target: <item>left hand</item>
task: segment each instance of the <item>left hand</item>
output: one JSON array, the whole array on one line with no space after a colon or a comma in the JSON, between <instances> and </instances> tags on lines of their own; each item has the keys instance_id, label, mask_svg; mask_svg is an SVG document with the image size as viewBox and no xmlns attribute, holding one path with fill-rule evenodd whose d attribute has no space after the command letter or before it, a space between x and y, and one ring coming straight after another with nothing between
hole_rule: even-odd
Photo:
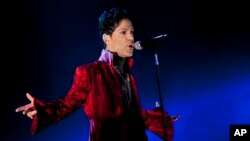
<instances>
[{"instance_id":1,"label":"left hand","mask_svg":"<svg viewBox=\"0 0 250 141\"><path fill-rule=\"evenodd\" d=\"M174 122L178 120L179 120L180 116L181 115L174 115L176 116L171 116L172 121ZM158 109L161 107L159 103L156 101L156 103L155 108Z\"/></svg>"}]
</instances>

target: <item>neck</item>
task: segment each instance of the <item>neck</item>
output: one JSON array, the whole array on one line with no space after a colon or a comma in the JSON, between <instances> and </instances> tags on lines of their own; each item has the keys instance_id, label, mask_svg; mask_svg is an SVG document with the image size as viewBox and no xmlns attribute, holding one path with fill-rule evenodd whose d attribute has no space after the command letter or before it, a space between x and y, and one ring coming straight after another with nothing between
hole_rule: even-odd
<instances>
[{"instance_id":1,"label":"neck","mask_svg":"<svg viewBox=\"0 0 250 141\"><path fill-rule=\"evenodd\" d=\"M126 59L116 55L115 54L113 60L114 58L113 62L114 60L114 65L122 68L124 65Z\"/></svg>"},{"instance_id":2,"label":"neck","mask_svg":"<svg viewBox=\"0 0 250 141\"><path fill-rule=\"evenodd\" d=\"M126 58L121 57L115 52L109 50L109 49L105 49L108 51L113 54L113 62L114 66L123 67L124 63L126 59Z\"/></svg>"}]
</instances>

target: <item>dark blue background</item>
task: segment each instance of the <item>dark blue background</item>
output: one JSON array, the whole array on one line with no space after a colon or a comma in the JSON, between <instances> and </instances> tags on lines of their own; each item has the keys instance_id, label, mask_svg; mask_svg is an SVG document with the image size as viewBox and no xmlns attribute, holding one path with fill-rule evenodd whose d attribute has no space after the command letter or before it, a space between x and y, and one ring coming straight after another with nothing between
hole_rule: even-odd
<instances>
[{"instance_id":1,"label":"dark blue background","mask_svg":"<svg viewBox=\"0 0 250 141\"><path fill-rule=\"evenodd\" d=\"M175 124L175 134L174 141L229 141L229 124L250 124L250 118L250 35L249 8L246 3L239 1L208 1L172 0L168 1L158 0L150 1L136 0L110 1L106 0L100 1L94 0L90 1L76 0L27 0L8 3L4 12L6 26L1 26L8 31L3 37L7 37L7 44L2 46L7 50L3 59L3 77L4 89L1 107L4 109L2 114L1 141L52 141L56 140L65 141L88 141L89 124L84 112L80 109L60 122L49 127L33 137L30 133L31 120L19 113L15 113L15 108L28 102L24 94L28 91L36 97L48 102L66 94L71 85L74 72L76 66L94 61L99 57L103 44L98 34L97 23L98 17L102 11L116 5L126 6L134 16L135 40L147 39L158 35L167 33L168 37L157 46L158 55L160 64L160 78L163 97L164 107L171 115L180 114L181 118ZM143 108L150 109L154 107L155 101L159 101L153 52L149 48L145 48L141 51L135 51L133 72L137 80L139 95ZM149 141L160 141L161 139L148 131Z\"/></svg>"}]
</instances>

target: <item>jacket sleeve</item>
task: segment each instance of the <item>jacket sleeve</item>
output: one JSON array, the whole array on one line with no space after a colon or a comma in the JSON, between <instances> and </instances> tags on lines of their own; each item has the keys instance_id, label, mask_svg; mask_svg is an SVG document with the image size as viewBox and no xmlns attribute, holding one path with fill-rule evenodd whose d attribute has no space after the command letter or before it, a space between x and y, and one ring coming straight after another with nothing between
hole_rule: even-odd
<instances>
[{"instance_id":1,"label":"jacket sleeve","mask_svg":"<svg viewBox=\"0 0 250 141\"><path fill-rule=\"evenodd\" d=\"M143 115L145 123L147 129L158 136L163 139L165 138L164 131L162 111L161 109L157 108L158 109L149 110L145 110L143 111ZM167 139L164 140L167 141L171 141L173 140L173 136L174 132L173 122L171 118L167 112L165 112L165 116L166 130L166 135Z\"/></svg>"},{"instance_id":2,"label":"jacket sleeve","mask_svg":"<svg viewBox=\"0 0 250 141\"><path fill-rule=\"evenodd\" d=\"M57 99L49 103L45 103L36 98L34 100L34 105L37 112L33 119L31 128L31 132L33 135L35 134L44 128L62 119L77 109L84 104L85 101L91 88L91 77L88 73L87 69L85 67L81 66L82 67L77 67L75 72L73 81L72 85L67 94L63 97Z\"/></svg>"}]
</instances>

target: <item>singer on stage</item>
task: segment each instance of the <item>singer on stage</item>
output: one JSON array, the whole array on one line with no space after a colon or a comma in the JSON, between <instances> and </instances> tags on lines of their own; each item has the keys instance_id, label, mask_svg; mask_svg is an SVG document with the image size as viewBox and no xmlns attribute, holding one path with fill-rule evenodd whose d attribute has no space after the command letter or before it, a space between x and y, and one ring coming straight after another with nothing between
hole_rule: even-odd
<instances>
[{"instance_id":1,"label":"singer on stage","mask_svg":"<svg viewBox=\"0 0 250 141\"><path fill-rule=\"evenodd\" d=\"M32 120L31 133L35 134L47 127L61 120L79 108L83 108L90 123L89 141L147 141L146 129L153 132L165 141L173 141L174 128L173 124L176 119L165 112L167 130L164 130L161 111L158 106L154 109L147 110L143 110L138 99L137 89L135 79L132 74L131 69L133 63L134 37L134 30L131 19L125 10L120 8L113 8L103 12L99 18L99 31L104 43L104 47L101 52L99 59L90 63L76 67L72 85L66 95L55 100L49 103L45 103L28 93L26 95L30 101L27 105L21 106L16 109L16 112L21 112ZM167 136L163 136L165 131Z\"/></svg>"}]
</instances>

